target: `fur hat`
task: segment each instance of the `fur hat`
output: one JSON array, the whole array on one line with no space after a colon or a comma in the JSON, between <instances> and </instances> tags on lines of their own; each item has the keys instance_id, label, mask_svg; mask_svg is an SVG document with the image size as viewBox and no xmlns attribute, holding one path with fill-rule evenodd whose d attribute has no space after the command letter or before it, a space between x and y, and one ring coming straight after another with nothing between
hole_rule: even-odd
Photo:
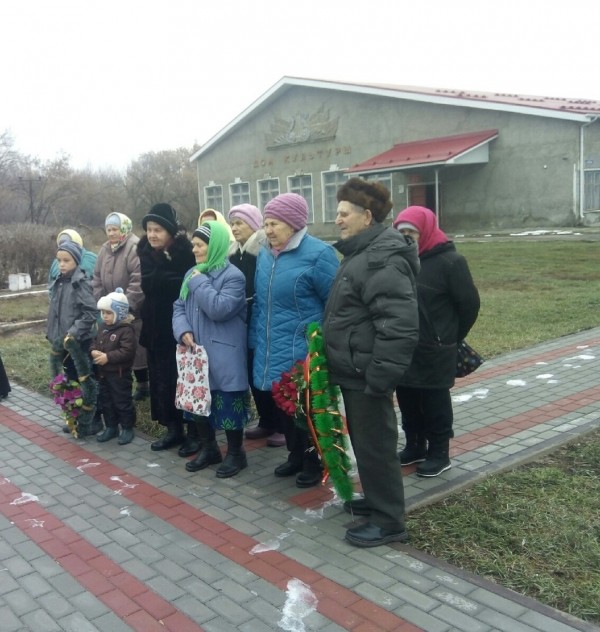
<instances>
[{"instance_id":1,"label":"fur hat","mask_svg":"<svg viewBox=\"0 0 600 632\"><path fill-rule=\"evenodd\" d=\"M115 324L125 318L129 313L129 307L128 300L121 287L116 289L114 292L100 298L97 303L97 309L108 311L113 313L115 317Z\"/></svg>"},{"instance_id":2,"label":"fur hat","mask_svg":"<svg viewBox=\"0 0 600 632\"><path fill-rule=\"evenodd\" d=\"M77 243L68 239L61 242L57 249L57 252L62 251L69 253L76 263L78 267L81 263L83 252L82 247Z\"/></svg>"},{"instance_id":3,"label":"fur hat","mask_svg":"<svg viewBox=\"0 0 600 632\"><path fill-rule=\"evenodd\" d=\"M367 181L357 177L350 179L339 188L337 192L337 198L338 202L346 201L356 205L366 210L370 210L374 220L379 223L383 222L391 210L393 205L391 199L391 195L389 191L384 185L377 181Z\"/></svg>"},{"instance_id":4,"label":"fur hat","mask_svg":"<svg viewBox=\"0 0 600 632\"><path fill-rule=\"evenodd\" d=\"M150 221L157 223L170 233L172 237L179 231L179 224L177 214L174 208L170 205L166 203L158 203L151 208L150 212L143 217L142 222L143 229L146 230L147 223Z\"/></svg>"},{"instance_id":5,"label":"fur hat","mask_svg":"<svg viewBox=\"0 0 600 632\"><path fill-rule=\"evenodd\" d=\"M260 210L254 205L244 203L233 207L230 210L228 216L230 222L234 219L239 219L243 221L255 231L259 230L262 226L263 220Z\"/></svg>"},{"instance_id":6,"label":"fur hat","mask_svg":"<svg viewBox=\"0 0 600 632\"><path fill-rule=\"evenodd\" d=\"M263 215L265 219L272 218L283 222L292 227L296 232L307 226L309 208L306 200L298 194L294 193L285 193L277 196L268 202L265 207Z\"/></svg>"},{"instance_id":7,"label":"fur hat","mask_svg":"<svg viewBox=\"0 0 600 632\"><path fill-rule=\"evenodd\" d=\"M57 236L56 242L58 246L65 241L73 241L83 248L83 241L81 235L76 231L72 229L63 229Z\"/></svg>"}]
</instances>

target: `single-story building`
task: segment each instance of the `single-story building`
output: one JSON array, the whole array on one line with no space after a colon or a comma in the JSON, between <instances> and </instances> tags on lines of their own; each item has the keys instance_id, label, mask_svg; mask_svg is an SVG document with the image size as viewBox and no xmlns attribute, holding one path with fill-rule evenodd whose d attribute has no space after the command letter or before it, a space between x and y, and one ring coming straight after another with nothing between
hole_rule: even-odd
<instances>
[{"instance_id":1,"label":"single-story building","mask_svg":"<svg viewBox=\"0 0 600 632\"><path fill-rule=\"evenodd\" d=\"M311 233L325 238L335 236L336 191L340 184L353 175L380 180L392 191L394 214L411 204L426 205L438 214L442 228L456 232L539 226L550 227L587 225L600 222L600 101L567 99L320 80L284 77L198 150L190 159L196 164L201 208L214 208L226 213L231 206L248 201L262 209L273 196L290 190L304 196L310 207Z\"/></svg>"}]
</instances>

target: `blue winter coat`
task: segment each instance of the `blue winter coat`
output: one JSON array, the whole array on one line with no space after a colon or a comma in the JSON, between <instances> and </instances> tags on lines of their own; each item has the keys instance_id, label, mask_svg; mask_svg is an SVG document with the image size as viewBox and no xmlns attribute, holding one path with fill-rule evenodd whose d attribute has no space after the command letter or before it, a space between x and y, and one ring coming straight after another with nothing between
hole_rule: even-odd
<instances>
[{"instance_id":1,"label":"blue winter coat","mask_svg":"<svg viewBox=\"0 0 600 632\"><path fill-rule=\"evenodd\" d=\"M248 389L247 360L247 340L245 278L240 270L228 262L224 268L191 277L188 285L189 291L186 300L178 299L173 303L173 334L179 344L185 332L191 332L196 343L205 347L208 356L210 389L227 392L244 391Z\"/></svg>"},{"instance_id":2,"label":"blue winter coat","mask_svg":"<svg viewBox=\"0 0 600 632\"><path fill-rule=\"evenodd\" d=\"M254 351L253 377L254 385L258 390L271 391L273 381L280 381L282 372L290 370L295 362L304 359L307 353L306 326L312 322L322 320L323 312L339 263L333 247L307 234L305 229L294 234L283 251L276 257L268 245L263 246L258 255L255 282L255 296L250 326L249 345Z\"/></svg>"}]
</instances>

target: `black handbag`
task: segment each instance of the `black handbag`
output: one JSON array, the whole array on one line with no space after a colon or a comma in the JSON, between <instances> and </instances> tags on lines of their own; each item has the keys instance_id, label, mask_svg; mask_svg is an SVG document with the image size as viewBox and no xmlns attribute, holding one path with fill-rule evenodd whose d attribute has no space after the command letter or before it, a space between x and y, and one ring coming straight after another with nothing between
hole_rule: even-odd
<instances>
[{"instance_id":1,"label":"black handbag","mask_svg":"<svg viewBox=\"0 0 600 632\"><path fill-rule=\"evenodd\" d=\"M473 372L484 362L484 358L479 354L464 340L457 342L457 360L455 376L458 378L466 376ZM419 304L419 311L420 315L428 325L432 333L437 344L442 345L441 340L437 334L429 318L428 314L423 305Z\"/></svg>"},{"instance_id":2,"label":"black handbag","mask_svg":"<svg viewBox=\"0 0 600 632\"><path fill-rule=\"evenodd\" d=\"M464 340L461 340L457 346L457 359L456 378L465 377L477 369L484 361L483 357L479 354Z\"/></svg>"}]
</instances>

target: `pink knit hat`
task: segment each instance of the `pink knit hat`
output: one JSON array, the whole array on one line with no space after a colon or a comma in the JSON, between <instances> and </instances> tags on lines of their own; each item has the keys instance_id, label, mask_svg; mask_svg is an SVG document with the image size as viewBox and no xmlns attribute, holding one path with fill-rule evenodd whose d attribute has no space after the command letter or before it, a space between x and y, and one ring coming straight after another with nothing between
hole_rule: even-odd
<instances>
[{"instance_id":1,"label":"pink knit hat","mask_svg":"<svg viewBox=\"0 0 600 632\"><path fill-rule=\"evenodd\" d=\"M255 206L250 204L245 203L233 207L230 209L228 217L230 222L236 218L242 220L247 224L255 231L259 230L262 226L263 220L260 210Z\"/></svg>"},{"instance_id":2,"label":"pink knit hat","mask_svg":"<svg viewBox=\"0 0 600 632\"><path fill-rule=\"evenodd\" d=\"M268 202L265 207L263 214L265 219L270 218L279 220L291 226L295 231L299 231L307 225L308 217L308 205L305 199L301 196L295 193L285 193L277 196Z\"/></svg>"}]
</instances>

